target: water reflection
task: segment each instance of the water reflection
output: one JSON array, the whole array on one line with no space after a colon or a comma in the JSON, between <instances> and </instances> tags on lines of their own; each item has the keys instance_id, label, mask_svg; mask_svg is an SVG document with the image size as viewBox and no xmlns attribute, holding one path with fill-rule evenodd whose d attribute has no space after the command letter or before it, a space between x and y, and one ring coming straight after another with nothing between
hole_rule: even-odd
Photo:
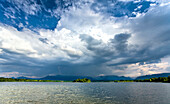
<instances>
[{"instance_id":1,"label":"water reflection","mask_svg":"<svg viewBox=\"0 0 170 104\"><path fill-rule=\"evenodd\" d=\"M29 82L25 83L19 83L3 82L1 83L0 84L0 104L29 104L27 103L34 104L86 104L167 104L169 103L170 93L170 84L168 83L47 83L49 82L41 83L33 83Z\"/></svg>"}]
</instances>

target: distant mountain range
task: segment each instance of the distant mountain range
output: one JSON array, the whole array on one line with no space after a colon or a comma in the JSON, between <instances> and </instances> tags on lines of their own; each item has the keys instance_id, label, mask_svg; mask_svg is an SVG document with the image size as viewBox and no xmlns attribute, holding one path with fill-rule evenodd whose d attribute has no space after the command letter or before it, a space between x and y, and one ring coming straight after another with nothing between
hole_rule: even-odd
<instances>
[{"instance_id":1,"label":"distant mountain range","mask_svg":"<svg viewBox=\"0 0 170 104\"><path fill-rule=\"evenodd\" d=\"M95 77L83 76L71 76L61 75L58 75L54 76L48 76L41 78L34 78L20 77L16 78L19 79L30 79L45 80L60 80L67 81L71 81L75 80L79 78L81 79L83 78L87 78L93 81L107 81L122 80L134 80L134 78L127 77L121 76L112 75L100 76ZM160 74L154 74L150 75L140 76L136 78L137 80L142 79L156 78L161 77L166 77L170 76L170 73L164 73Z\"/></svg>"},{"instance_id":2,"label":"distant mountain range","mask_svg":"<svg viewBox=\"0 0 170 104\"><path fill-rule=\"evenodd\" d=\"M43 78L40 78L40 80L60 80L67 81L71 81L75 80L79 78L82 79L83 78L87 78L91 80L93 80L93 78L92 77L84 76L71 76L61 75L58 75L54 76L47 76Z\"/></svg>"},{"instance_id":3,"label":"distant mountain range","mask_svg":"<svg viewBox=\"0 0 170 104\"><path fill-rule=\"evenodd\" d=\"M132 78L128 77L121 76L111 75L106 75L108 76L103 76L93 77L93 80L100 81L107 81L120 80L132 80Z\"/></svg>"},{"instance_id":4,"label":"distant mountain range","mask_svg":"<svg viewBox=\"0 0 170 104\"><path fill-rule=\"evenodd\" d=\"M77 79L80 78L80 79L87 78L93 81L106 81L121 80L131 80L133 79L129 77L119 76L114 75L102 76L93 77L85 76L71 76L61 75L58 75L54 76L48 76L41 78L29 78L22 76L24 77L19 77L16 79L30 79L45 80L59 80L68 81L72 81Z\"/></svg>"},{"instance_id":5,"label":"distant mountain range","mask_svg":"<svg viewBox=\"0 0 170 104\"><path fill-rule=\"evenodd\" d=\"M155 78L162 77L166 77L170 76L170 73L163 73L159 74L154 74L150 75L140 76L136 78L137 80L142 79L140 80L146 79Z\"/></svg>"}]
</instances>

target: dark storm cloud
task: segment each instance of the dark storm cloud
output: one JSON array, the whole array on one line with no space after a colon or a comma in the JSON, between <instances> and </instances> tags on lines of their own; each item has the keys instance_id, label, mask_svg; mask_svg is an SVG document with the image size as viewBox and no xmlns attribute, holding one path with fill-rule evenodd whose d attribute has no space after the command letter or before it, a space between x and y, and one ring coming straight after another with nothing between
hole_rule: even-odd
<instances>
[{"instance_id":1,"label":"dark storm cloud","mask_svg":"<svg viewBox=\"0 0 170 104\"><path fill-rule=\"evenodd\" d=\"M111 40L111 43L116 45L115 46L115 47L117 51L122 52L126 52L127 50L128 43L127 45L128 40L130 37L130 35L128 34L119 34L115 36L114 39Z\"/></svg>"},{"instance_id":2,"label":"dark storm cloud","mask_svg":"<svg viewBox=\"0 0 170 104\"><path fill-rule=\"evenodd\" d=\"M112 39L110 39L110 42L106 44L103 43L99 40L93 38L93 37L86 35L81 35L80 38L87 43L87 49L93 52L94 52L93 60L94 58L93 64L102 63L118 58L128 56L129 51L128 48L128 43L127 45L128 39L129 39L131 35L129 34L125 34L121 33L123 34L118 34Z\"/></svg>"},{"instance_id":3,"label":"dark storm cloud","mask_svg":"<svg viewBox=\"0 0 170 104\"><path fill-rule=\"evenodd\" d=\"M13 52L7 51L9 50L4 50L4 52L1 56L0 54L0 59L6 60L3 62L2 60L0 63L0 68L3 69L1 72L14 72L25 73L33 75L32 71L33 72L37 72L35 71L40 68L42 64L42 63L39 62L34 59L32 59L28 57L25 56L25 55Z\"/></svg>"},{"instance_id":4,"label":"dark storm cloud","mask_svg":"<svg viewBox=\"0 0 170 104\"><path fill-rule=\"evenodd\" d=\"M87 48L91 51L95 53L96 54L92 57L94 58L93 64L109 62L111 64L107 64L110 66L126 64L141 63L145 62L148 63L157 63L161 61L157 61L155 60L160 60L160 58L164 57L170 54L169 51L170 51L168 47L169 42L162 45L154 48L153 50L153 48L155 44L149 43L151 44L136 45L128 44L128 39L132 36L129 34L118 34L112 39L110 39L110 43L107 44L103 44L100 40L97 40L89 36L84 35L80 37L80 38L88 44ZM123 60L122 61L108 62L110 61L120 59L118 58L123 58Z\"/></svg>"}]
</instances>

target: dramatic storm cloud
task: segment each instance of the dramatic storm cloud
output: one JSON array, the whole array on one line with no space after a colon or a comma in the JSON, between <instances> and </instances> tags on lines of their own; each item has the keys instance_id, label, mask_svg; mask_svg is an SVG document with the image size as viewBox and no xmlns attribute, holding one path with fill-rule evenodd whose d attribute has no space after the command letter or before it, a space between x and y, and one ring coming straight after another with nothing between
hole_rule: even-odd
<instances>
[{"instance_id":1,"label":"dramatic storm cloud","mask_svg":"<svg viewBox=\"0 0 170 104\"><path fill-rule=\"evenodd\" d=\"M0 76L7 77L16 77L20 76L37 77L42 77L48 75L82 75L86 76L109 75L114 75L135 77L141 75L161 73L166 72L170 72L170 26L170 0L1 0L0 3Z\"/></svg>"}]
</instances>

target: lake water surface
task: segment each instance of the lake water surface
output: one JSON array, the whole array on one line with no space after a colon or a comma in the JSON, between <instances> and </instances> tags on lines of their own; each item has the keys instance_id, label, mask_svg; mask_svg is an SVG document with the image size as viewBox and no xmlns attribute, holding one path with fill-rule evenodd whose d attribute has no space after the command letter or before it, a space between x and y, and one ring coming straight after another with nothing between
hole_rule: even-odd
<instances>
[{"instance_id":1,"label":"lake water surface","mask_svg":"<svg viewBox=\"0 0 170 104\"><path fill-rule=\"evenodd\" d=\"M107 82L101 83L64 83L56 82L58 83L48 82L37 82L39 83L31 82L0 82L0 104L170 104L170 84L168 83L139 83L111 83L113 82L105 83Z\"/></svg>"}]
</instances>

